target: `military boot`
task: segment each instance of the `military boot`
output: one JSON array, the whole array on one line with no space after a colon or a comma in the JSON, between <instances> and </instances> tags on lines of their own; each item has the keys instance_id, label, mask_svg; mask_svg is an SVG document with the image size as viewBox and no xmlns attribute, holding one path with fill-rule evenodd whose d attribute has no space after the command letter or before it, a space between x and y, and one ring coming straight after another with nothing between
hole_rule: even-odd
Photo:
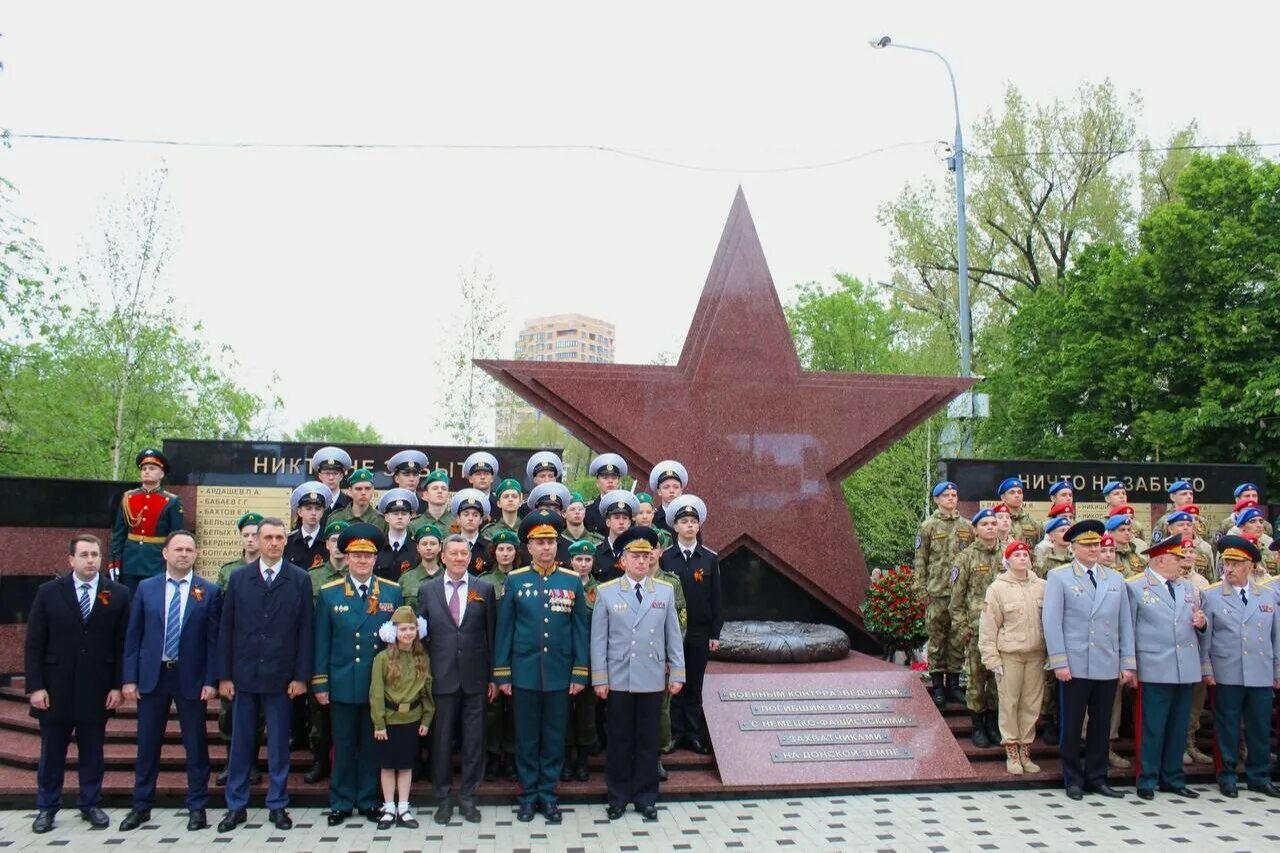
<instances>
[{"instance_id":1,"label":"military boot","mask_svg":"<svg viewBox=\"0 0 1280 853\"><path fill-rule=\"evenodd\" d=\"M931 673L932 685L932 699L934 704L940 708L945 704L946 700L944 684L944 673Z\"/></svg>"},{"instance_id":2,"label":"military boot","mask_svg":"<svg viewBox=\"0 0 1280 853\"><path fill-rule=\"evenodd\" d=\"M985 713L979 712L971 713L973 728L971 734L971 740L975 747L983 749L989 748L992 744L988 737L985 727Z\"/></svg>"},{"instance_id":3,"label":"military boot","mask_svg":"<svg viewBox=\"0 0 1280 853\"><path fill-rule=\"evenodd\" d=\"M960 685L960 677L959 673L946 673L945 678L945 698L947 702L961 705L965 704L965 694L964 690Z\"/></svg>"},{"instance_id":4,"label":"military boot","mask_svg":"<svg viewBox=\"0 0 1280 853\"><path fill-rule=\"evenodd\" d=\"M329 777L330 773L329 753L326 749L315 754L313 763L311 767L304 776L304 781L310 784L315 784Z\"/></svg>"},{"instance_id":5,"label":"military boot","mask_svg":"<svg viewBox=\"0 0 1280 853\"><path fill-rule=\"evenodd\" d=\"M999 714L998 710L990 710L986 712L985 729L989 740L993 746L1000 744L1003 739L999 727Z\"/></svg>"}]
</instances>

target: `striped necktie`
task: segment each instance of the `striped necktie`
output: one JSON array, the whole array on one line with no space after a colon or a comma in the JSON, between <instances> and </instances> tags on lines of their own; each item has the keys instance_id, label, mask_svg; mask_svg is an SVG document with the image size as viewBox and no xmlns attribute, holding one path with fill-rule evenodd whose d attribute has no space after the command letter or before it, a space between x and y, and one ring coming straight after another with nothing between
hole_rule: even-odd
<instances>
[{"instance_id":1,"label":"striped necktie","mask_svg":"<svg viewBox=\"0 0 1280 853\"><path fill-rule=\"evenodd\" d=\"M182 585L187 581L183 580L168 579L168 583L172 586L172 593L168 607L165 625L163 659L167 661L175 661L178 657L181 629L181 605Z\"/></svg>"},{"instance_id":2,"label":"striped necktie","mask_svg":"<svg viewBox=\"0 0 1280 853\"><path fill-rule=\"evenodd\" d=\"M91 601L88 594L90 587L90 583L82 583L80 587L79 604L82 615L82 620L87 623L91 610Z\"/></svg>"}]
</instances>

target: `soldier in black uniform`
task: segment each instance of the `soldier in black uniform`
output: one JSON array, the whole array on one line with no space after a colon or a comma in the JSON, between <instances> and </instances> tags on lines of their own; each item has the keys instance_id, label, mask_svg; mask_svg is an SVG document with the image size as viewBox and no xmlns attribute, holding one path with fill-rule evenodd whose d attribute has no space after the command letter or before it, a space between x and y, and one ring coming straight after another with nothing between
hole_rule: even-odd
<instances>
[{"instance_id":1,"label":"soldier in black uniform","mask_svg":"<svg viewBox=\"0 0 1280 853\"><path fill-rule=\"evenodd\" d=\"M603 536L608 533L604 517L600 510L600 500L606 494L619 488L620 480L628 474L627 464L618 454L605 453L596 456L589 465L589 473L596 478L598 493L597 497L586 505L586 512L584 523L586 529Z\"/></svg>"},{"instance_id":2,"label":"soldier in black uniform","mask_svg":"<svg viewBox=\"0 0 1280 853\"><path fill-rule=\"evenodd\" d=\"M594 562L593 575L601 584L622 576L622 550L617 539L632 526L633 517L639 506L636 496L626 490L614 490L601 497L601 507L606 523L606 537L596 548Z\"/></svg>"},{"instance_id":3,"label":"soldier in black uniform","mask_svg":"<svg viewBox=\"0 0 1280 853\"><path fill-rule=\"evenodd\" d=\"M492 567L489 552L489 544L478 534L484 518L489 515L491 505L488 497L483 491L473 488L459 490L451 502L451 512L456 518L459 528L459 532L469 543L472 553L468 570L474 577L490 571Z\"/></svg>"},{"instance_id":4,"label":"soldier in black uniform","mask_svg":"<svg viewBox=\"0 0 1280 853\"><path fill-rule=\"evenodd\" d=\"M654 508L654 526L668 531L673 532L664 509L681 495L688 484L688 472L680 462L673 460L664 460L656 465L651 471L649 478L650 491L658 501ZM684 692L689 693L687 688Z\"/></svg>"},{"instance_id":5,"label":"soldier in black uniform","mask_svg":"<svg viewBox=\"0 0 1280 853\"><path fill-rule=\"evenodd\" d=\"M325 514L322 526L327 524L327 516L333 512L343 508L350 504L350 498L340 491L345 476L353 467L351 456L339 447L327 446L319 449L311 455L311 469L317 480L323 484L328 491Z\"/></svg>"},{"instance_id":6,"label":"soldier in black uniform","mask_svg":"<svg viewBox=\"0 0 1280 853\"><path fill-rule=\"evenodd\" d=\"M385 493L379 501L378 509L387 524L386 534L376 557L374 572L377 576L397 584L403 574L416 566L419 561L416 544L409 533L409 523L412 516L417 512L419 503L412 489L394 488Z\"/></svg>"},{"instance_id":7,"label":"soldier in black uniform","mask_svg":"<svg viewBox=\"0 0 1280 853\"><path fill-rule=\"evenodd\" d=\"M686 685L684 690L672 697L671 707L673 738L695 752L706 755L710 750L702 708L702 686L709 652L717 650L723 621L721 583L717 553L699 542L699 532L707 516L706 504L695 495L687 494L677 498L665 508L666 520L675 533L675 543L662 554L660 568L678 576L685 595L687 610L687 629L685 640Z\"/></svg>"},{"instance_id":8,"label":"soldier in black uniform","mask_svg":"<svg viewBox=\"0 0 1280 853\"><path fill-rule=\"evenodd\" d=\"M386 473L393 479L393 488L407 489L411 492L416 492L420 477L428 471L429 463L428 457L422 452L415 450L402 450L392 456L386 463Z\"/></svg>"},{"instance_id":9,"label":"soldier in black uniform","mask_svg":"<svg viewBox=\"0 0 1280 853\"><path fill-rule=\"evenodd\" d=\"M308 571L324 564L328 558L328 550L325 538L321 534L321 520L326 512L329 493L326 487L319 481L309 481L294 489L290 498L291 509L299 524L287 538L284 559Z\"/></svg>"}]
</instances>

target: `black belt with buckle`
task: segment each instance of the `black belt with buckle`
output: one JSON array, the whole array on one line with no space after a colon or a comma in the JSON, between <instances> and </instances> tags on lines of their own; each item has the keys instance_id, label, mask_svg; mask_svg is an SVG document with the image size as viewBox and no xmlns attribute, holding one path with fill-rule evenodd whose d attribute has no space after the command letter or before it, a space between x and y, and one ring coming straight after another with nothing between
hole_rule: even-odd
<instances>
[{"instance_id":1,"label":"black belt with buckle","mask_svg":"<svg viewBox=\"0 0 1280 853\"><path fill-rule=\"evenodd\" d=\"M394 703L389 701L385 701L385 706L388 711L399 713L409 713L421 707L421 699L416 699L409 703Z\"/></svg>"},{"instance_id":2,"label":"black belt with buckle","mask_svg":"<svg viewBox=\"0 0 1280 853\"><path fill-rule=\"evenodd\" d=\"M175 659L176 660L168 660L162 661L162 666L166 669L172 669L177 668L179 662Z\"/></svg>"}]
</instances>

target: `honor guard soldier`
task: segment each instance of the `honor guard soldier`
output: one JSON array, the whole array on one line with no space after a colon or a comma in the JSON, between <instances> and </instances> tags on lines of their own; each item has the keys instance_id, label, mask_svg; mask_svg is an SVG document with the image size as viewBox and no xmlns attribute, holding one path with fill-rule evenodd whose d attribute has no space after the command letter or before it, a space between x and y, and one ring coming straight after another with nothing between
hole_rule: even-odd
<instances>
[{"instance_id":1,"label":"honor guard soldier","mask_svg":"<svg viewBox=\"0 0 1280 853\"><path fill-rule=\"evenodd\" d=\"M1136 668L1132 616L1125 595L1125 583L1119 574L1096 564L1104 526L1099 520L1085 519L1070 526L1065 538L1073 544L1074 557L1071 564L1051 571L1046 580L1043 615L1048 664L1058 684L1060 713L1059 750L1067 796L1078 801L1086 790L1108 796L1120 796L1107 783L1110 714L1118 681L1131 686ZM1081 732L1086 712L1088 717L1083 766L1081 762Z\"/></svg>"},{"instance_id":2,"label":"honor guard soldier","mask_svg":"<svg viewBox=\"0 0 1280 853\"><path fill-rule=\"evenodd\" d=\"M1186 510L1187 505L1194 504L1195 496L1194 488L1189 480L1177 480L1168 489L1168 495L1174 507L1158 520L1152 530L1152 542L1158 542L1170 535L1169 525L1171 516L1177 512ZM1195 530L1196 535L1203 539L1208 537L1208 529L1203 521L1196 519Z\"/></svg>"},{"instance_id":3,"label":"honor guard soldier","mask_svg":"<svg viewBox=\"0 0 1280 853\"><path fill-rule=\"evenodd\" d=\"M375 475L369 469L362 468L352 471L347 478L347 487L350 494L350 503L345 507L330 514L328 520L342 520L350 523L363 522L371 524L381 531L385 531L385 522L372 503L374 491L373 483Z\"/></svg>"},{"instance_id":4,"label":"honor guard soldier","mask_svg":"<svg viewBox=\"0 0 1280 853\"><path fill-rule=\"evenodd\" d=\"M589 637L585 592L576 572L555 567L556 542L564 526L563 518L549 509L532 510L521 523L520 534L531 556L532 565L510 573L498 609L493 676L503 693L514 698L517 746L516 759L520 785L518 821L529 822L539 809L548 823L560 823L562 819L555 788L563 765L565 734L570 697L581 691L588 681Z\"/></svg>"},{"instance_id":5,"label":"honor guard soldier","mask_svg":"<svg viewBox=\"0 0 1280 853\"><path fill-rule=\"evenodd\" d=\"M141 580L163 572L165 565L161 552L168 533L183 529L183 513L180 500L177 495L162 488L162 480L169 470L167 458L159 449L147 448L138 453L135 460L140 476L141 486L124 492L111 538L108 573L134 593Z\"/></svg>"},{"instance_id":6,"label":"honor guard soldier","mask_svg":"<svg viewBox=\"0 0 1280 853\"><path fill-rule=\"evenodd\" d=\"M650 492L657 498L658 503L654 508L654 526L672 532L668 525L665 512L666 506L683 494L688 485L688 473L686 467L676 460L663 460L651 469L649 480Z\"/></svg>"},{"instance_id":7,"label":"honor guard soldier","mask_svg":"<svg viewBox=\"0 0 1280 853\"><path fill-rule=\"evenodd\" d=\"M1123 513L1119 513L1108 518L1105 524L1106 532L1111 535L1115 543L1115 561L1114 568L1125 576L1126 580L1143 572L1146 567L1146 560L1135 548L1133 544L1134 529L1133 516Z\"/></svg>"},{"instance_id":8,"label":"honor guard soldier","mask_svg":"<svg viewBox=\"0 0 1280 853\"><path fill-rule=\"evenodd\" d=\"M594 547L604 540L604 536L588 528L585 522L586 514L586 503L584 497L579 493L575 491L570 493L570 500L564 511L566 526L563 536L570 546L578 541L587 540L592 544L594 553Z\"/></svg>"},{"instance_id":9,"label":"honor guard soldier","mask_svg":"<svg viewBox=\"0 0 1280 853\"><path fill-rule=\"evenodd\" d=\"M410 530L415 533L426 524L435 525L444 536L454 531L455 518L450 510L449 475L445 470L436 468L420 479L418 490L421 513L417 518L411 521Z\"/></svg>"},{"instance_id":10,"label":"honor guard soldier","mask_svg":"<svg viewBox=\"0 0 1280 853\"><path fill-rule=\"evenodd\" d=\"M686 666L686 689L672 698L672 734L676 744L682 743L697 754L710 753L702 706L702 687L709 653L718 650L723 621L722 585L717 553L701 544L699 535L708 515L705 503L695 495L687 494L675 498L665 509L667 525L675 532L676 542L663 555L659 567L676 575L683 591L687 610L687 623L682 656Z\"/></svg>"},{"instance_id":11,"label":"honor guard soldier","mask_svg":"<svg viewBox=\"0 0 1280 853\"><path fill-rule=\"evenodd\" d=\"M931 673L933 701L940 707L947 702L963 704L964 694L959 683L959 673L964 664L964 647L959 641L959 630L952 627L950 616L951 571L955 558L973 539L973 530L969 522L957 513L958 493L955 482L945 481L935 485L931 493L937 509L920 524L915 543L914 582L918 598L926 603L926 625L929 636L927 655Z\"/></svg>"},{"instance_id":12,"label":"honor guard soldier","mask_svg":"<svg viewBox=\"0 0 1280 853\"><path fill-rule=\"evenodd\" d=\"M1263 556L1255 545L1242 537L1230 534L1222 536L1218 545L1225 579L1204 592L1202 604L1206 620L1199 647L1201 670L1204 682L1215 687L1213 707L1214 731L1222 763L1218 778L1220 792L1230 798L1238 797L1237 774L1242 719L1247 750L1245 773L1249 790L1280 798L1280 789L1271 781L1270 736L1274 690L1280 688L1280 599L1275 590L1250 580L1252 568Z\"/></svg>"},{"instance_id":13,"label":"honor guard soldier","mask_svg":"<svg viewBox=\"0 0 1280 853\"><path fill-rule=\"evenodd\" d=\"M376 559L374 574L397 585L402 576L418 563L417 548L409 533L409 521L418 509L418 499L412 490L398 487L387 491L379 501L378 512L382 514L385 524L385 539Z\"/></svg>"},{"instance_id":14,"label":"honor guard soldier","mask_svg":"<svg viewBox=\"0 0 1280 853\"><path fill-rule=\"evenodd\" d=\"M599 740L597 728L597 696L593 690L585 689L570 698L570 712L566 738L565 764L560 777L561 781L588 781L590 777L588 766L589 756L598 750ZM598 583L592 575L596 542L583 539L571 543L568 549L572 568L583 584L588 620L591 619L598 593Z\"/></svg>"},{"instance_id":15,"label":"honor guard soldier","mask_svg":"<svg viewBox=\"0 0 1280 853\"><path fill-rule=\"evenodd\" d=\"M286 542L285 557L287 561L307 570L317 568L327 560L328 552L321 529L321 521L325 513L329 491L320 481L309 481L293 489L290 499L291 514L298 519L298 527L291 532Z\"/></svg>"},{"instance_id":16,"label":"honor guard soldier","mask_svg":"<svg viewBox=\"0 0 1280 853\"><path fill-rule=\"evenodd\" d=\"M624 575L599 587L591 625L591 680L597 697L607 703L608 747L606 756L607 816L610 821L619 819L632 802L646 821L657 821L659 713L663 694L668 691L679 700L686 672L673 588L665 582L648 577L649 552L658 544L652 528L636 526L619 537L626 568ZM668 511L680 511L674 502Z\"/></svg>"},{"instance_id":17,"label":"honor guard soldier","mask_svg":"<svg viewBox=\"0 0 1280 853\"><path fill-rule=\"evenodd\" d=\"M341 492L342 482L346 475L353 467L353 462L349 454L340 448L332 446L325 446L312 453L310 464L316 479L324 485L328 491L326 511L326 522L328 515L349 505L351 499Z\"/></svg>"},{"instance_id":18,"label":"honor guard soldier","mask_svg":"<svg viewBox=\"0 0 1280 853\"><path fill-rule=\"evenodd\" d=\"M623 572L621 549L617 542L623 533L632 527L634 516L639 506L637 497L630 492L623 490L614 490L601 497L601 510L605 518L607 531L606 538L596 547L595 560L593 572L598 582L603 583L621 576Z\"/></svg>"},{"instance_id":19,"label":"honor guard soldier","mask_svg":"<svg viewBox=\"0 0 1280 853\"><path fill-rule=\"evenodd\" d=\"M425 474L429 467L429 461L427 455L417 450L402 450L393 455L385 464L386 473L392 478L394 488L405 489L416 494L418 484L421 476Z\"/></svg>"},{"instance_id":20,"label":"honor guard soldier","mask_svg":"<svg viewBox=\"0 0 1280 853\"><path fill-rule=\"evenodd\" d=\"M572 495L566 486L558 482L544 482L534 487L530 492L525 505L526 512L542 508L551 509L564 517L564 509L572 500ZM559 566L566 569L570 564L570 556L567 551L569 543L562 534L557 541L557 552L556 561Z\"/></svg>"},{"instance_id":21,"label":"honor guard soldier","mask_svg":"<svg viewBox=\"0 0 1280 853\"><path fill-rule=\"evenodd\" d=\"M1001 482L998 488L998 498L1008 508L1011 519L1011 537L1025 543L1033 549L1041 537L1041 526L1026 510L1024 504L1025 485L1019 477L1010 477Z\"/></svg>"},{"instance_id":22,"label":"honor guard soldier","mask_svg":"<svg viewBox=\"0 0 1280 853\"><path fill-rule=\"evenodd\" d=\"M1158 785L1160 791L1195 799L1199 794L1186 787L1182 761L1192 698L1192 687L1201 680L1198 632L1207 623L1199 597L1191 583L1181 577L1182 539L1168 536L1145 551L1149 563L1144 573L1127 581L1129 611L1133 621L1139 685L1139 713L1134 725L1141 731L1137 785L1137 796L1150 801Z\"/></svg>"},{"instance_id":23,"label":"honor guard soldier","mask_svg":"<svg viewBox=\"0 0 1280 853\"><path fill-rule=\"evenodd\" d=\"M371 524L355 523L339 534L338 548L347 555L349 576L322 586L315 609L314 675L310 687L320 703L329 706L334 747L334 764L330 781L328 825L339 825L356 810L376 823L381 813L378 766L376 761L369 696L373 659L381 647L377 631L403 601L398 583L384 581L374 574L374 566L384 540L382 532Z\"/></svg>"},{"instance_id":24,"label":"honor guard soldier","mask_svg":"<svg viewBox=\"0 0 1280 853\"><path fill-rule=\"evenodd\" d=\"M217 575L216 582L220 589L225 591L230 575L232 571L257 559L258 555L258 524L264 519L260 513L252 512L245 512L237 522L237 528L240 534L242 543L242 553L241 558L229 561L221 566Z\"/></svg>"},{"instance_id":25,"label":"honor guard soldier","mask_svg":"<svg viewBox=\"0 0 1280 853\"><path fill-rule=\"evenodd\" d=\"M506 478L499 483L493 493L496 499L496 509L493 513L493 520L481 528L480 537L490 543L494 534L501 530L507 530L518 536L520 517L520 509L523 502L523 494L521 484L513 478Z\"/></svg>"},{"instance_id":26,"label":"honor guard soldier","mask_svg":"<svg viewBox=\"0 0 1280 853\"><path fill-rule=\"evenodd\" d=\"M490 502L487 494L475 488L467 488L459 491L453 498L450 509L457 521L459 532L468 542L472 552L469 572L473 575L480 575L489 570L488 545L479 535L482 520L490 514Z\"/></svg>"},{"instance_id":27,"label":"honor guard soldier","mask_svg":"<svg viewBox=\"0 0 1280 853\"><path fill-rule=\"evenodd\" d=\"M981 509L970 521L976 532L976 540L957 556L951 570L952 580L949 606L953 631L959 632L959 641L966 650L968 674L965 696L973 724L971 739L975 746L982 748L1001 745L1001 737L998 719L999 701L995 677L982 664L978 629L987 590L1002 566L1003 555L997 532L995 514L989 509Z\"/></svg>"},{"instance_id":28,"label":"honor guard soldier","mask_svg":"<svg viewBox=\"0 0 1280 853\"><path fill-rule=\"evenodd\" d=\"M415 613L419 611L418 590L422 584L439 576L444 568L440 560L440 553L446 534L434 524L425 524L412 535L417 554L417 563L402 574L399 579L404 603L412 608Z\"/></svg>"},{"instance_id":29,"label":"honor guard soldier","mask_svg":"<svg viewBox=\"0 0 1280 853\"><path fill-rule=\"evenodd\" d=\"M600 510L600 500L606 494L619 488L621 478L628 475L628 466L621 456L615 453L604 453L596 456L589 464L588 473L596 478L597 497L585 506L584 524L587 529L602 537L607 533L604 516Z\"/></svg>"}]
</instances>

